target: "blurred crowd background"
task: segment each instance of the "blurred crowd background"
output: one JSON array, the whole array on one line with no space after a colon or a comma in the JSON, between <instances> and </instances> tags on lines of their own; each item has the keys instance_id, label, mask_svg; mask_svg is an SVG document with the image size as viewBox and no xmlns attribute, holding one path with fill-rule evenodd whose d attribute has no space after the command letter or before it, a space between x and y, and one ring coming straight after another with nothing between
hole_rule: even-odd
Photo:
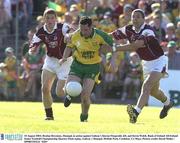
<instances>
[{"instance_id":1,"label":"blurred crowd background","mask_svg":"<svg viewBox=\"0 0 180 143\"><path fill-rule=\"evenodd\" d=\"M28 54L29 43L33 35L44 23L42 15L44 10L48 7L57 11L59 22L68 23L75 30L77 29L80 17L85 15L92 17L94 26L106 32L111 32L117 28L125 26L127 24L131 24L131 14L134 9L139 8L145 11L146 18L146 23L150 24L154 29L157 37L165 53L169 58L169 63L168 68L174 70L180 70L180 0L50 0L0 0L0 100L33 101L41 101L41 84L40 82L41 68L43 64L46 51L46 47L42 44L40 45L38 54L36 56ZM101 102L104 99L116 99L121 102L125 103L130 100L135 101L139 95L141 83L143 79L142 74L141 62L137 54L133 52L119 52L114 55L110 53L103 55L102 62L100 80L101 78L101 84L95 86L92 96L92 100ZM112 72L109 67L110 61L113 57L116 70ZM54 89L52 90L55 101L62 101L55 94ZM129 41L124 40L120 40L118 44L124 44Z\"/></svg>"}]
</instances>

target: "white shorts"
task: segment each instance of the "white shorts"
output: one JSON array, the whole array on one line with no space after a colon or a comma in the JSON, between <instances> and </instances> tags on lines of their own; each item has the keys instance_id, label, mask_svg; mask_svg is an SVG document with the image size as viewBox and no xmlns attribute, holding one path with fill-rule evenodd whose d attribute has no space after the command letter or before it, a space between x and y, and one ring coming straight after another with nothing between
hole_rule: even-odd
<instances>
[{"instance_id":1,"label":"white shorts","mask_svg":"<svg viewBox=\"0 0 180 143\"><path fill-rule=\"evenodd\" d=\"M46 56L43 67L41 68L44 69L56 74L58 79L61 80L66 80L68 76L70 69L71 64L73 60L73 58L71 57L67 58L67 61L65 62L60 66L59 61L59 59L52 57Z\"/></svg>"},{"instance_id":2,"label":"white shorts","mask_svg":"<svg viewBox=\"0 0 180 143\"><path fill-rule=\"evenodd\" d=\"M157 59L150 61L146 61L142 60L143 73L144 79L153 71L160 72L160 73L163 72L167 72L168 66L168 57L164 55L162 56Z\"/></svg>"}]
</instances>

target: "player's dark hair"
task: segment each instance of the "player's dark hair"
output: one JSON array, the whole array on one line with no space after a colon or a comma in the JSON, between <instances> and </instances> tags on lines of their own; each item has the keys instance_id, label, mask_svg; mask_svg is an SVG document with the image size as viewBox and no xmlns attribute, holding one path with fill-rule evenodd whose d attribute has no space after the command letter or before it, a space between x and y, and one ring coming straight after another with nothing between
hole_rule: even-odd
<instances>
[{"instance_id":1,"label":"player's dark hair","mask_svg":"<svg viewBox=\"0 0 180 143\"><path fill-rule=\"evenodd\" d=\"M139 9L135 9L132 13L138 12L143 16L141 17L145 18L145 14L143 10Z\"/></svg>"},{"instance_id":2,"label":"player's dark hair","mask_svg":"<svg viewBox=\"0 0 180 143\"><path fill-rule=\"evenodd\" d=\"M92 24L92 19L90 17L84 16L82 18L81 16L80 23L82 25L88 25L90 27Z\"/></svg>"}]
</instances>

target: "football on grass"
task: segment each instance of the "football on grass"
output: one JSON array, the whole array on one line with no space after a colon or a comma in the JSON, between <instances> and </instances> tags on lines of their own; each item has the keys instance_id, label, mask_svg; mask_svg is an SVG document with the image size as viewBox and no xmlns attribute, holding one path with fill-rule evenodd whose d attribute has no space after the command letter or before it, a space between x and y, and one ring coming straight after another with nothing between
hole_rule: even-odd
<instances>
[{"instance_id":1,"label":"football on grass","mask_svg":"<svg viewBox=\"0 0 180 143\"><path fill-rule=\"evenodd\" d=\"M71 81L67 83L66 86L66 90L67 94L73 97L79 96L81 94L82 88L81 84L79 82L75 81Z\"/></svg>"}]
</instances>

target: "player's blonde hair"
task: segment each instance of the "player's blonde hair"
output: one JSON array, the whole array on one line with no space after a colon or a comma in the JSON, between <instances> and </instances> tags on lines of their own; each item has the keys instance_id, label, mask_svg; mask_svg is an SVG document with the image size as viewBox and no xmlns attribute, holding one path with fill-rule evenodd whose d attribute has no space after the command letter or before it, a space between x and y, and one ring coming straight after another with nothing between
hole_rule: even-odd
<instances>
[{"instance_id":1,"label":"player's blonde hair","mask_svg":"<svg viewBox=\"0 0 180 143\"><path fill-rule=\"evenodd\" d=\"M56 11L50 8L48 8L44 11L43 18L47 18L46 17L47 14L51 14L55 15L56 19L57 18L57 14Z\"/></svg>"},{"instance_id":2,"label":"player's blonde hair","mask_svg":"<svg viewBox=\"0 0 180 143\"><path fill-rule=\"evenodd\" d=\"M132 11L132 16L135 12L139 12L142 16L143 19L145 19L145 14L143 10L141 9L136 9Z\"/></svg>"}]
</instances>

